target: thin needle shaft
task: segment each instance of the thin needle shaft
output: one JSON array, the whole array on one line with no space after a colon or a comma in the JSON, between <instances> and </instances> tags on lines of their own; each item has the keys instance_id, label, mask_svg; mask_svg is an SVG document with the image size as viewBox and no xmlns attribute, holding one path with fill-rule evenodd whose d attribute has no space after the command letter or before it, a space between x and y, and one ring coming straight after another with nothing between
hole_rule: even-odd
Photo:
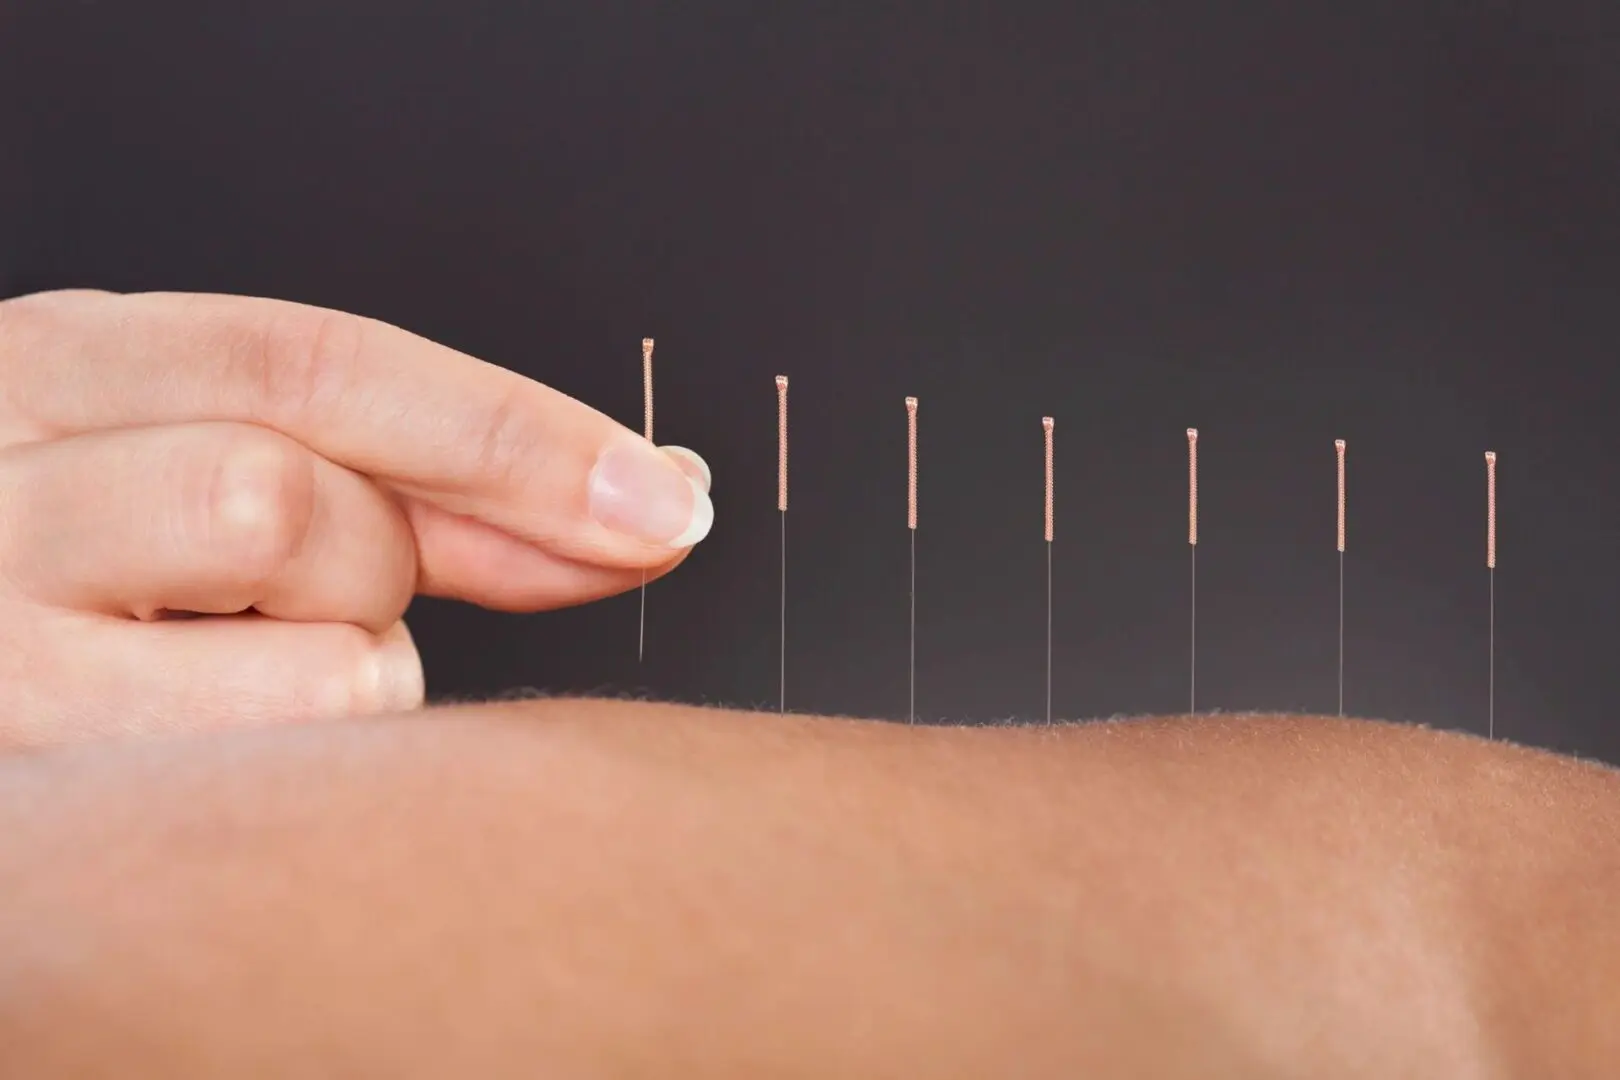
<instances>
[{"instance_id":1,"label":"thin needle shaft","mask_svg":"<svg viewBox=\"0 0 1620 1080\"><path fill-rule=\"evenodd\" d=\"M1196 598L1196 545L1191 545L1190 550L1190 658L1189 681L1189 713L1196 713L1196 643L1197 639Z\"/></svg>"},{"instance_id":2,"label":"thin needle shaft","mask_svg":"<svg viewBox=\"0 0 1620 1080\"><path fill-rule=\"evenodd\" d=\"M908 682L908 723L915 723L915 702L916 611L916 552L918 449L917 426L918 398L909 396L905 400L908 422L907 524L910 535L910 594Z\"/></svg>"},{"instance_id":3,"label":"thin needle shaft","mask_svg":"<svg viewBox=\"0 0 1620 1080\"><path fill-rule=\"evenodd\" d=\"M1344 714L1344 552L1340 551L1338 555L1339 586L1338 667L1338 714L1341 718Z\"/></svg>"},{"instance_id":4,"label":"thin needle shaft","mask_svg":"<svg viewBox=\"0 0 1620 1080\"><path fill-rule=\"evenodd\" d=\"M779 713L785 714L785 644L786 622L785 618L786 590L785 580L786 572L786 547L787 543L786 522L786 511L780 513L781 523L781 586L779 640Z\"/></svg>"},{"instance_id":5,"label":"thin needle shaft","mask_svg":"<svg viewBox=\"0 0 1620 1080\"><path fill-rule=\"evenodd\" d=\"M653 439L653 377L652 360L654 345L654 338L643 338L642 343L644 405L644 436L650 443ZM644 659L647 573L643 568L641 576L640 599L640 615L638 627L638 663Z\"/></svg>"}]
</instances>

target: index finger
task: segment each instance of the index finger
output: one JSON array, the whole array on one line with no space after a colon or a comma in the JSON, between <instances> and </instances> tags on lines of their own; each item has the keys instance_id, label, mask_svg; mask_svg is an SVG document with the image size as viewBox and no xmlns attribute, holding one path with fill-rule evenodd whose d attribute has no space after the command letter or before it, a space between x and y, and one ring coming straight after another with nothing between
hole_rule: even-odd
<instances>
[{"instance_id":1,"label":"index finger","mask_svg":"<svg viewBox=\"0 0 1620 1080\"><path fill-rule=\"evenodd\" d=\"M713 514L707 495L677 464L641 436L575 399L523 376L372 319L284 301L205 294L69 292L31 296L0 304L0 358L5 402L28 437L44 438L120 426L216 420L260 423L295 439L320 455L440 509L494 526L561 560L616 569L657 568L705 534ZM423 551L424 571L432 572L432 552Z\"/></svg>"}]
</instances>

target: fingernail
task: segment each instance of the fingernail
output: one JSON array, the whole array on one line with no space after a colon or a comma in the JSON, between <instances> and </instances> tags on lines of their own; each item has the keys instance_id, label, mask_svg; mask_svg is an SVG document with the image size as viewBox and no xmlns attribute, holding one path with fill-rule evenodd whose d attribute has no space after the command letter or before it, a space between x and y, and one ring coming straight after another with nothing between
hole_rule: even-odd
<instances>
[{"instance_id":1,"label":"fingernail","mask_svg":"<svg viewBox=\"0 0 1620 1080\"><path fill-rule=\"evenodd\" d=\"M645 441L624 441L611 446L599 459L589 479L589 501L591 516L604 527L647 543L685 549L707 536L713 521L713 507L703 483L688 473L674 458Z\"/></svg>"},{"instance_id":2,"label":"fingernail","mask_svg":"<svg viewBox=\"0 0 1620 1080\"><path fill-rule=\"evenodd\" d=\"M706 461L695 452L685 447L671 445L661 447L664 453L672 457L688 475L699 481L704 491L708 492L712 490L712 473Z\"/></svg>"}]
</instances>

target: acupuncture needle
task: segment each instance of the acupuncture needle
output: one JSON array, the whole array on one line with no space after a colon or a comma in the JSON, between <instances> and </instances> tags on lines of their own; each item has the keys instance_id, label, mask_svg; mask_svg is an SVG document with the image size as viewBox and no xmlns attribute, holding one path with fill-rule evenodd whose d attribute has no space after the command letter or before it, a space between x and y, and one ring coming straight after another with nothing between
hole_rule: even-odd
<instances>
[{"instance_id":1,"label":"acupuncture needle","mask_svg":"<svg viewBox=\"0 0 1620 1080\"><path fill-rule=\"evenodd\" d=\"M1336 493L1337 515L1336 542L1338 557L1338 601L1339 607L1338 630L1338 716L1344 716L1344 622L1345 610L1344 587L1344 559L1346 547L1346 441L1338 438L1334 443L1337 462L1337 478Z\"/></svg>"},{"instance_id":2,"label":"acupuncture needle","mask_svg":"<svg viewBox=\"0 0 1620 1080\"><path fill-rule=\"evenodd\" d=\"M1188 507L1188 542L1190 550L1190 627L1189 712L1196 714L1196 554L1198 538L1198 467L1197 448L1198 432L1196 428L1187 428L1189 472Z\"/></svg>"},{"instance_id":3,"label":"acupuncture needle","mask_svg":"<svg viewBox=\"0 0 1620 1080\"><path fill-rule=\"evenodd\" d=\"M1054 531L1054 417L1048 416L1042 418L1044 438L1044 524L1043 532L1046 552L1047 585L1046 656L1046 724L1052 724L1053 590L1052 567L1052 547Z\"/></svg>"},{"instance_id":4,"label":"acupuncture needle","mask_svg":"<svg viewBox=\"0 0 1620 1080\"><path fill-rule=\"evenodd\" d=\"M780 614L779 620L779 712L785 715L786 571L786 514L788 506L788 376L779 374L775 378L778 408L778 482L777 503L781 524Z\"/></svg>"},{"instance_id":5,"label":"acupuncture needle","mask_svg":"<svg viewBox=\"0 0 1620 1080\"><path fill-rule=\"evenodd\" d=\"M908 723L915 723L915 673L916 639L915 599L916 587L916 554L918 447L917 426L918 398L908 395L904 400L907 413L908 440L907 501L907 524L910 535L910 641L908 671L909 694L908 703Z\"/></svg>"},{"instance_id":6,"label":"acupuncture needle","mask_svg":"<svg viewBox=\"0 0 1620 1080\"><path fill-rule=\"evenodd\" d=\"M644 402L644 436L650 443L653 439L653 374L652 361L654 345L654 338L644 338L641 342ZM638 630L638 664L644 657L647 574L645 567L641 575L640 602L640 616Z\"/></svg>"},{"instance_id":7,"label":"acupuncture needle","mask_svg":"<svg viewBox=\"0 0 1620 1080\"><path fill-rule=\"evenodd\" d=\"M1484 454L1487 476L1487 526L1486 563L1489 581L1488 682L1488 738L1494 740L1494 628L1496 545L1496 452L1488 451Z\"/></svg>"}]
</instances>

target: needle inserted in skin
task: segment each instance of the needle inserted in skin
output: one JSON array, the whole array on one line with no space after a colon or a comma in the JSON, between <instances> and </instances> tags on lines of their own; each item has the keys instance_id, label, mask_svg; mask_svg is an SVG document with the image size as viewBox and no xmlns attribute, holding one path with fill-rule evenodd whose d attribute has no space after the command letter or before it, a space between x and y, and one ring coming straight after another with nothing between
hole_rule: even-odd
<instances>
[{"instance_id":1,"label":"needle inserted in skin","mask_svg":"<svg viewBox=\"0 0 1620 1080\"><path fill-rule=\"evenodd\" d=\"M643 338L642 343L644 405L644 436L650 443L653 439L653 380L652 359L654 344L654 338ZM640 603L640 616L638 630L638 662L643 661L644 651L647 577L645 568L641 576Z\"/></svg>"},{"instance_id":2,"label":"needle inserted in skin","mask_svg":"<svg viewBox=\"0 0 1620 1080\"><path fill-rule=\"evenodd\" d=\"M1042 417L1044 437L1044 537L1047 558L1046 695L1046 721L1049 726L1052 721L1052 667L1053 645L1052 622L1053 595L1052 578L1052 546L1054 531L1054 417Z\"/></svg>"},{"instance_id":3,"label":"needle inserted in skin","mask_svg":"<svg viewBox=\"0 0 1620 1080\"><path fill-rule=\"evenodd\" d=\"M786 523L788 479L788 439L787 432L788 410L787 398L788 390L788 376L778 375L775 379L778 401L778 495L777 504L781 520L781 584L779 646L779 712L785 714L785 653L786 557Z\"/></svg>"},{"instance_id":4,"label":"needle inserted in skin","mask_svg":"<svg viewBox=\"0 0 1620 1080\"><path fill-rule=\"evenodd\" d=\"M1189 686L1189 711L1196 714L1196 548L1198 540L1198 517L1197 485L1198 471L1197 447L1198 431L1194 428L1187 428L1189 467L1189 520L1188 541L1190 548L1190 620L1191 624Z\"/></svg>"},{"instance_id":5,"label":"needle inserted in skin","mask_svg":"<svg viewBox=\"0 0 1620 1080\"><path fill-rule=\"evenodd\" d=\"M917 424L918 398L909 396L905 400L908 422L908 438L907 523L910 534L910 644L908 670L909 695L908 700L908 723L915 723L915 667L916 645L915 596L916 586L916 555L918 451Z\"/></svg>"},{"instance_id":6,"label":"needle inserted in skin","mask_svg":"<svg viewBox=\"0 0 1620 1080\"><path fill-rule=\"evenodd\" d=\"M1335 442L1337 462L1337 545L1339 568L1338 684L1338 713L1341 718L1344 714L1344 557L1346 547L1346 441L1338 438Z\"/></svg>"},{"instance_id":7,"label":"needle inserted in skin","mask_svg":"<svg viewBox=\"0 0 1620 1080\"><path fill-rule=\"evenodd\" d=\"M1485 456L1487 475L1487 567L1489 579L1489 633L1488 656L1488 738L1494 740L1494 600L1495 592L1494 583L1496 563L1496 456L1494 452L1486 451Z\"/></svg>"}]
</instances>

